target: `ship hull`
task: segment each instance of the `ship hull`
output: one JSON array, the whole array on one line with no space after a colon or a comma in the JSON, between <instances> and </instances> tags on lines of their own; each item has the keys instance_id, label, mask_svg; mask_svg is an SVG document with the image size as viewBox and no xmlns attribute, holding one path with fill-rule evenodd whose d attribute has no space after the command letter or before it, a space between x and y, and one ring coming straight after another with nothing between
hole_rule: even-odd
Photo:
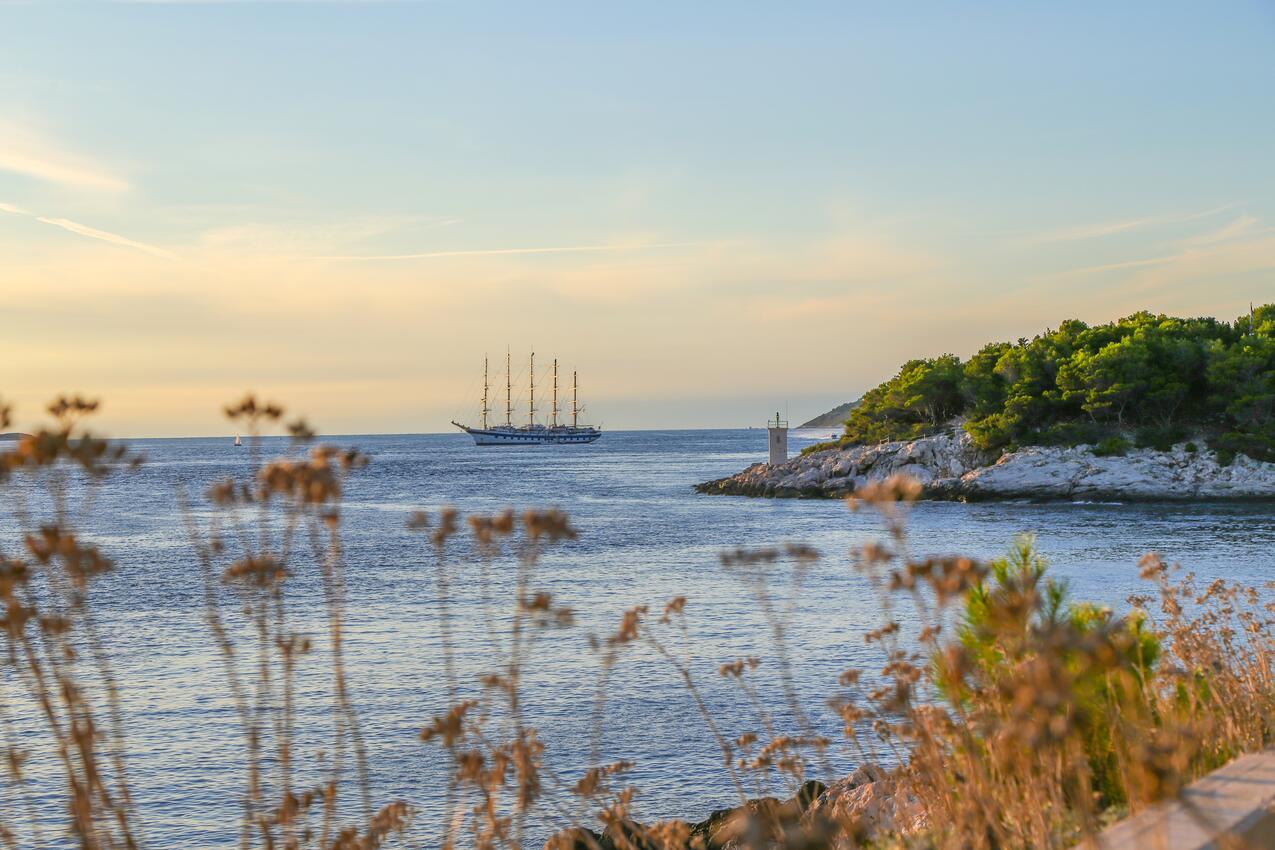
<instances>
[{"instance_id":1,"label":"ship hull","mask_svg":"<svg viewBox=\"0 0 1275 850\"><path fill-rule=\"evenodd\" d=\"M594 428L552 428L518 429L514 428L486 429L471 428L457 425L474 439L475 445L484 447L505 446L575 444L591 443L600 438L602 432Z\"/></svg>"}]
</instances>

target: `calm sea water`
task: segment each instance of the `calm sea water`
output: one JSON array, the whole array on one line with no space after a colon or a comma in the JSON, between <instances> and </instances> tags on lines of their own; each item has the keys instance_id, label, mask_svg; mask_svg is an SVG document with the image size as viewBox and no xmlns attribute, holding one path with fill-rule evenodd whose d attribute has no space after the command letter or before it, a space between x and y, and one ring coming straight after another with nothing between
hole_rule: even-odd
<instances>
[{"instance_id":1,"label":"calm sea water","mask_svg":"<svg viewBox=\"0 0 1275 850\"><path fill-rule=\"evenodd\" d=\"M437 828L444 766L438 750L415 736L445 705L431 552L403 526L409 510L454 505L465 512L493 512L508 506L557 506L569 512L581 536L548 552L532 585L577 611L577 624L539 641L527 678L524 709L546 742L546 761L564 778L575 778L587 762L598 664L587 639L612 632L625 608L642 602L657 609L673 596L689 597L686 651L707 698L730 736L759 725L738 693L717 677L718 664L743 655L759 656L766 700L780 728L793 728L776 690L774 653L765 622L740 582L718 562L722 549L794 541L812 544L825 554L792 602L791 633L797 688L820 730L836 737L838 725L824 705L842 669L880 664L862 634L882 623L882 612L864 581L850 570L844 553L852 545L879 536L880 525L870 513L850 513L842 503L696 496L692 483L723 476L765 457L764 430L608 432L596 445L477 450L464 435L350 437L334 440L367 451L372 463L351 480L344 516L348 593L347 655L354 692L371 751L376 800L406 799L419 807L418 832L425 844ZM170 848L230 847L236 841L242 745L218 659L203 620L201 586L175 497L181 486L200 494L209 482L247 469L247 453L225 439L137 440L149 460L140 472L111 480L99 493L90 528L119 568L94 590L94 600L125 691L131 783L144 821L147 846ZM926 504L915 507L910 524L912 547L917 553L995 556L1020 532L1034 532L1056 575L1068 578L1076 595L1119 607L1139 586L1135 562L1152 549L1209 577L1256 583L1275 578L1275 513L1257 505ZM697 817L733 799L717 750L673 669L641 649L622 659L609 689L602 759L632 759L641 815ZM468 689L495 664L479 613L478 568L461 557L455 612L462 677ZM298 753L321 749L330 727L324 708L325 681L317 670L300 678ZM298 623L321 632L321 597L314 581L303 574L289 584ZM492 572L497 593L510 594L512 563L501 561ZM60 815L59 802L36 785L37 804L54 821ZM15 547L13 519L3 518L0 546ZM788 575L780 566L774 579L778 598L786 600ZM532 822L531 837L544 837L554 824ZM38 779L51 768L38 754L31 773ZM838 753L830 768L846 770L853 757ZM5 821L18 816L7 796L0 803ZM46 832L49 847L66 841Z\"/></svg>"}]
</instances>

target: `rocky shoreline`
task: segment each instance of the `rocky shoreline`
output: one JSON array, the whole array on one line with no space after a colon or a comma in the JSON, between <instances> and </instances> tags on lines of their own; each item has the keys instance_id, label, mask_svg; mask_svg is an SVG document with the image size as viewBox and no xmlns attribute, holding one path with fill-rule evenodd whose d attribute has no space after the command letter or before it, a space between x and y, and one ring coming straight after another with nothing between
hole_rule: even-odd
<instances>
[{"instance_id":1,"label":"rocky shoreline","mask_svg":"<svg viewBox=\"0 0 1275 850\"><path fill-rule=\"evenodd\" d=\"M907 474L922 485L922 498L950 500L1103 500L1126 501L1257 500L1275 498L1275 465L1239 455L1229 464L1221 465L1213 452L1183 442L1168 451L1132 450L1122 456L1096 456L1090 447L1024 447L1012 452L990 453L978 450L963 429L915 440L820 450L774 465L758 463L734 475L694 486L699 493L784 498L840 498L868 483Z\"/></svg>"},{"instance_id":2,"label":"rocky shoreline","mask_svg":"<svg viewBox=\"0 0 1275 850\"><path fill-rule=\"evenodd\" d=\"M918 832L926 826L916 798L899 786L892 774L870 762L829 786L816 780L806 781L791 798L783 800L773 797L750 799L738 807L716 810L699 822L676 820L645 826L629 821L614 822L601 833L581 826L565 829L548 838L544 850L670 850L675 847L690 850L744 850L757 847L786 846L782 840L795 834L804 835L808 843L817 836L832 846L873 840L897 831ZM854 842L840 842L838 839L853 837Z\"/></svg>"}]
</instances>

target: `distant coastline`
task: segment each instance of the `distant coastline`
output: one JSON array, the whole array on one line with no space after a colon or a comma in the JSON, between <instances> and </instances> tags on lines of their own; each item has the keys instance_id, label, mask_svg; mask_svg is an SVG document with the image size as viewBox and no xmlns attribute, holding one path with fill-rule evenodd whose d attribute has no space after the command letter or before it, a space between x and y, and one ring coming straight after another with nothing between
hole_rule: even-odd
<instances>
[{"instance_id":1,"label":"distant coastline","mask_svg":"<svg viewBox=\"0 0 1275 850\"><path fill-rule=\"evenodd\" d=\"M802 428L812 428L839 427L844 425L851 412L859 403L858 399L841 404L797 427Z\"/></svg>"}]
</instances>

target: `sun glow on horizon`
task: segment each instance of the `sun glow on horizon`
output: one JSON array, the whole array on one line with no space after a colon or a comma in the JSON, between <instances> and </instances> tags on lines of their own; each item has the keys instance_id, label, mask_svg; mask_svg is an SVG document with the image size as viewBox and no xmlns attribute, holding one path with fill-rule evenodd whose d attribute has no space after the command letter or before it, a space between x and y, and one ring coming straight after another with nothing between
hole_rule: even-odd
<instances>
[{"instance_id":1,"label":"sun glow on horizon","mask_svg":"<svg viewBox=\"0 0 1275 850\"><path fill-rule=\"evenodd\" d=\"M225 434L220 405L251 389L306 414L327 432L435 432L472 406L484 351L558 351L586 378L593 411L613 428L750 424L787 399L799 421L859 395L911 357L969 353L987 339L1025 337L1072 317L1098 323L1140 310L1229 318L1269 296L1275 261L1275 180L1267 151L1275 119L1262 105L1275 54L1273 19L1259 8L1042 10L997 3L968 18L828 3L805 11L683 9L670 29L667 9L593 9L575 14L507 6L507 27L492 29L483 11L439 4L249 4L8 7L0 66L0 296L5 303L0 399L16 404L20 425L30 426L51 396L76 391L103 399L102 427L124 435ZM308 49L280 57L284 37Z\"/></svg>"}]
</instances>

